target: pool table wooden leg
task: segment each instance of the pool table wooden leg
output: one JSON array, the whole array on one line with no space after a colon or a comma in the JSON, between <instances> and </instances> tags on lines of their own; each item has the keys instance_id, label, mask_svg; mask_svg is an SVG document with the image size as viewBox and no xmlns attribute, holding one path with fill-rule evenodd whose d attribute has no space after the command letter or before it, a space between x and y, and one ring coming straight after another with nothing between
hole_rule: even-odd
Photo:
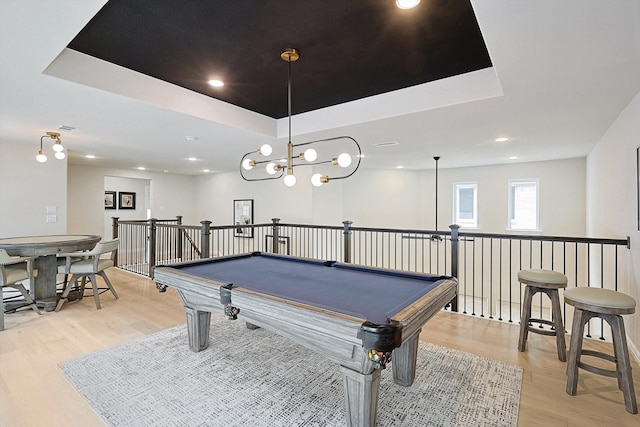
<instances>
[{"instance_id":1,"label":"pool table wooden leg","mask_svg":"<svg viewBox=\"0 0 640 427\"><path fill-rule=\"evenodd\" d=\"M417 353L419 337L421 330L420 328L399 347L393 350L391 364L393 372L394 383L404 386L411 386L415 378L416 370Z\"/></svg>"},{"instance_id":2,"label":"pool table wooden leg","mask_svg":"<svg viewBox=\"0 0 640 427\"><path fill-rule=\"evenodd\" d=\"M341 367L345 394L347 427L375 427L380 379L380 370L376 369L370 374L364 374L342 366Z\"/></svg>"},{"instance_id":3,"label":"pool table wooden leg","mask_svg":"<svg viewBox=\"0 0 640 427\"><path fill-rule=\"evenodd\" d=\"M207 348L209 343L209 337L211 314L210 312L202 311L184 306L186 315L189 344L189 348L194 352L198 352Z\"/></svg>"}]
</instances>

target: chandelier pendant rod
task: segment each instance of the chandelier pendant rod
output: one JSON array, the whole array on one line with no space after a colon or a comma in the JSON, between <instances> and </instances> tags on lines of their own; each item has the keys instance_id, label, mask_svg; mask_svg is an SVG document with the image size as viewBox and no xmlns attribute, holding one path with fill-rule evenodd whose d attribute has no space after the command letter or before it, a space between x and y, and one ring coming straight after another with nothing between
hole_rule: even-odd
<instances>
[{"instance_id":1,"label":"chandelier pendant rod","mask_svg":"<svg viewBox=\"0 0 640 427\"><path fill-rule=\"evenodd\" d=\"M291 130L292 108L292 98L291 91L292 93L291 82L292 78L291 63L291 55L289 54L287 59L288 67L288 136L287 159L287 174L292 175L293 173L293 147L291 139Z\"/></svg>"}]
</instances>

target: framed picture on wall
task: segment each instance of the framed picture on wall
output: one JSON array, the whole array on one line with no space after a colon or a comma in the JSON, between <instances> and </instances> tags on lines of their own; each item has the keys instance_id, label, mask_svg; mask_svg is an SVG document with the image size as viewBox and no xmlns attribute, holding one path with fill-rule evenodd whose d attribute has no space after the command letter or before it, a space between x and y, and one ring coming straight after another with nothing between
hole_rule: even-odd
<instances>
[{"instance_id":1,"label":"framed picture on wall","mask_svg":"<svg viewBox=\"0 0 640 427\"><path fill-rule=\"evenodd\" d=\"M134 192L119 192L119 209L135 209L136 203L136 193Z\"/></svg>"},{"instance_id":2,"label":"framed picture on wall","mask_svg":"<svg viewBox=\"0 0 640 427\"><path fill-rule=\"evenodd\" d=\"M116 209L116 192L114 191L105 191L104 202L104 208L107 209Z\"/></svg>"},{"instance_id":3,"label":"framed picture on wall","mask_svg":"<svg viewBox=\"0 0 640 427\"><path fill-rule=\"evenodd\" d=\"M239 200L234 200L234 225L236 226L234 229L234 236L236 237L253 238L253 227L246 227L246 225L253 224L253 199L241 199Z\"/></svg>"}]
</instances>

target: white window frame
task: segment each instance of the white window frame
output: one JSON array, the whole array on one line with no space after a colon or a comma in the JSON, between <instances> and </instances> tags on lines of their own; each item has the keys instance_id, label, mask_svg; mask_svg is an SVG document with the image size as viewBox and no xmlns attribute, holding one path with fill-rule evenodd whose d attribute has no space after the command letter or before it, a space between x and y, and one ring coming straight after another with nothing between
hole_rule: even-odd
<instances>
[{"instance_id":1,"label":"white window frame","mask_svg":"<svg viewBox=\"0 0 640 427\"><path fill-rule=\"evenodd\" d=\"M478 229L478 182L458 182L453 184L454 187L453 192L453 223L458 225L462 228ZM461 189L474 189L473 198L473 218L469 219L461 219L459 209L460 206L459 193Z\"/></svg>"},{"instance_id":2,"label":"white window frame","mask_svg":"<svg viewBox=\"0 0 640 427\"><path fill-rule=\"evenodd\" d=\"M540 231L539 214L539 208L540 204L539 195L539 181L536 177L535 179L515 179L509 180L508 195L508 207L507 230L514 231ZM531 225L524 223L518 223L514 217L515 213L515 209L514 190L516 186L533 185L535 186L535 224Z\"/></svg>"}]
</instances>

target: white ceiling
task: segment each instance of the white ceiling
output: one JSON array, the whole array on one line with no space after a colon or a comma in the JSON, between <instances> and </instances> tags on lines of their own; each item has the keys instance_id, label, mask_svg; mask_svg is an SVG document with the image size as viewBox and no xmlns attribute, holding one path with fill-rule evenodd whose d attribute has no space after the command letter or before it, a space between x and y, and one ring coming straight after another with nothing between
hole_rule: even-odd
<instances>
[{"instance_id":1,"label":"white ceiling","mask_svg":"<svg viewBox=\"0 0 640 427\"><path fill-rule=\"evenodd\" d=\"M433 169L433 156L442 156L438 166L445 168L584 157L640 89L640 0L471 0L494 67L474 73L294 116L292 130L294 143L340 135L353 136L360 144L365 155L361 168L391 169L401 165L408 169ZM237 170L240 157L267 141L284 151L288 122L262 116L64 48L106 1L100 0L0 0L0 141L33 145L35 162L40 136L63 125L77 128L71 132L62 132L61 140L69 152L69 163L124 169L143 166L150 170L186 174L203 174L203 169L219 172ZM377 149L372 145L396 140L400 144ZM495 143L495 137L510 137L508 143ZM95 154L98 159L86 160L84 154ZM196 141L187 141L185 136L197 136Z\"/></svg>"}]
</instances>

